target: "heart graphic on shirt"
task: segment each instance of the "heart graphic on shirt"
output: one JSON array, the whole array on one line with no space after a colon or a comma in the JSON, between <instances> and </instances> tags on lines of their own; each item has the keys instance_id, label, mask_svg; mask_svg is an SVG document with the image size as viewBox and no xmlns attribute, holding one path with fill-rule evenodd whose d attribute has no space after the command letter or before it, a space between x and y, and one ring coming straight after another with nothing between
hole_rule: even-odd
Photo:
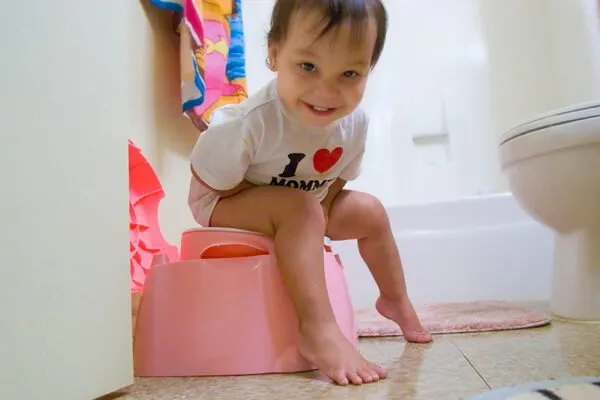
<instances>
[{"instance_id":1,"label":"heart graphic on shirt","mask_svg":"<svg viewBox=\"0 0 600 400\"><path fill-rule=\"evenodd\" d=\"M318 173L324 173L331 169L339 160L343 153L343 147L338 147L330 151L327 149L321 149L316 152L313 157L313 162L314 168Z\"/></svg>"}]
</instances>

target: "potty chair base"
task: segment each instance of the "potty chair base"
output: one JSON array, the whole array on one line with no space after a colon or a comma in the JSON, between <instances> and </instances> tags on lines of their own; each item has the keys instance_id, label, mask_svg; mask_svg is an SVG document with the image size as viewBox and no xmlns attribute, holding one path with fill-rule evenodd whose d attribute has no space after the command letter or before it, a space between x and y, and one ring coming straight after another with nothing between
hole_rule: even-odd
<instances>
[{"instance_id":1,"label":"potty chair base","mask_svg":"<svg viewBox=\"0 0 600 400\"><path fill-rule=\"evenodd\" d=\"M271 240L265 236L245 231L229 230L197 229L184 232L182 239L181 261L159 265L152 268L147 278L137 320L134 348L135 376L213 376L300 372L315 369L297 352L298 320L278 270ZM357 342L353 311L342 267L332 252L324 251L325 269L328 291L337 321L342 331L353 343Z\"/></svg>"}]
</instances>

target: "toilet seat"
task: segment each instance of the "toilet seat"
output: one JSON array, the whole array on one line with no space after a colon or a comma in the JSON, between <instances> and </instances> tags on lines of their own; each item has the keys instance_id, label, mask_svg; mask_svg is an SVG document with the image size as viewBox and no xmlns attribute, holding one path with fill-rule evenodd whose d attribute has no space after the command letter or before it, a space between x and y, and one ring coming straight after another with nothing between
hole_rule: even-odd
<instances>
[{"instance_id":1,"label":"toilet seat","mask_svg":"<svg viewBox=\"0 0 600 400\"><path fill-rule=\"evenodd\" d=\"M546 129L553 127L585 120L600 117L600 101L595 101L576 105L556 110L543 114L537 116L513 128L500 137L500 145L529 134L545 132Z\"/></svg>"},{"instance_id":2,"label":"toilet seat","mask_svg":"<svg viewBox=\"0 0 600 400\"><path fill-rule=\"evenodd\" d=\"M502 170L514 163L528 158L585 145L600 144L600 101L583 105L579 105L554 111L537 117L512 129L502 136L500 142L500 162Z\"/></svg>"}]
</instances>

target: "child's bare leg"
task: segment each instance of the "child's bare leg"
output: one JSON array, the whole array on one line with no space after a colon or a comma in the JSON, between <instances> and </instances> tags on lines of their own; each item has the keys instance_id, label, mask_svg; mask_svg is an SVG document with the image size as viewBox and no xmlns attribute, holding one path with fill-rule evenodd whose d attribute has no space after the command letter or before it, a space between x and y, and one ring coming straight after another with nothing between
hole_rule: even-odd
<instances>
[{"instance_id":1,"label":"child's bare leg","mask_svg":"<svg viewBox=\"0 0 600 400\"><path fill-rule=\"evenodd\" d=\"M330 211L327 233L332 240L339 240L358 239L359 252L372 273L380 291L380 296L376 304L377 310L385 317L394 321L400 326L407 341L424 343L432 340L430 333L423 328L408 296L401 259L395 242L386 211L379 201L372 196L365 193L344 190L335 198Z\"/></svg>"},{"instance_id":2,"label":"child's bare leg","mask_svg":"<svg viewBox=\"0 0 600 400\"><path fill-rule=\"evenodd\" d=\"M337 324L331 306L326 287L323 260L323 239L325 232L324 216L320 205L314 195L298 190L279 187L258 187L245 190L231 197L220 200L216 207L211 220L211 226L231 227L263 233L274 237L276 255L281 274L299 319L300 324L299 351L310 362L338 384L357 384L373 382L385 377L387 373L382 368L365 360L348 340L344 337Z\"/></svg>"}]
</instances>

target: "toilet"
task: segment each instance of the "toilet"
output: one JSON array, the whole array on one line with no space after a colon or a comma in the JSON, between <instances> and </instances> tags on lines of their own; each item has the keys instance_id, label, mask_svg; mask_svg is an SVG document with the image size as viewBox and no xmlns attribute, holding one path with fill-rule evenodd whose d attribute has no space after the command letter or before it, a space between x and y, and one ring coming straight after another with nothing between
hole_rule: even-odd
<instances>
[{"instance_id":1,"label":"toilet","mask_svg":"<svg viewBox=\"0 0 600 400\"><path fill-rule=\"evenodd\" d=\"M555 235L555 250L553 272L553 283L550 303L551 311L556 317L581 322L600 322L600 100L553 111L536 117L506 132L501 138L499 147L501 167L507 178L514 198L529 215L552 230Z\"/></svg>"},{"instance_id":2,"label":"toilet","mask_svg":"<svg viewBox=\"0 0 600 400\"><path fill-rule=\"evenodd\" d=\"M279 272L272 239L262 234L235 229L217 228L196 228L182 233L179 261L171 261L164 255L156 256L145 282L135 328L134 343L134 373L139 377L226 376L300 372L315 369L297 352L298 321ZM330 241L326 237L323 244L324 270L329 298L339 327L348 340L356 345L358 338L356 333L353 308L341 261L333 251Z\"/></svg>"}]
</instances>

